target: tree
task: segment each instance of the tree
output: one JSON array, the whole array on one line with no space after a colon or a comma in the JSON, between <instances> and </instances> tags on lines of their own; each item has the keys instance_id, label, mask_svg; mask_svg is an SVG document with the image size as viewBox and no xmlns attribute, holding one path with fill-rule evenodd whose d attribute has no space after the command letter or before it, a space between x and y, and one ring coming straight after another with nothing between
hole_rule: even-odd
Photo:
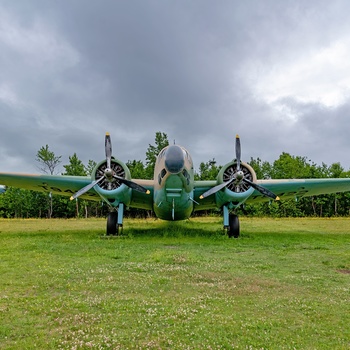
<instances>
[{"instance_id":1,"label":"tree","mask_svg":"<svg viewBox=\"0 0 350 350\"><path fill-rule=\"evenodd\" d=\"M129 168L131 175L132 178L136 178L141 179L145 177L145 169L144 165L141 160L135 160L131 161L127 161L126 166Z\"/></svg>"},{"instance_id":2,"label":"tree","mask_svg":"<svg viewBox=\"0 0 350 350\"><path fill-rule=\"evenodd\" d=\"M334 207L333 205L334 211L334 215L338 215L341 210L342 206L341 204L344 203L348 203L349 195L348 193L340 193L338 194L336 193L332 195L332 196L334 200ZM348 176L347 172L344 171L344 169L338 161L337 163L333 163L328 169L329 173L329 176L333 178L339 178L346 177Z\"/></svg>"},{"instance_id":3,"label":"tree","mask_svg":"<svg viewBox=\"0 0 350 350\"><path fill-rule=\"evenodd\" d=\"M56 156L53 152L49 150L49 146L47 144L44 148L44 146L40 148L40 149L37 153L36 160L40 165L39 164L39 169L43 172L52 175L57 174L56 168L61 162L61 157L63 156ZM48 217L51 218L52 216L53 211L52 198L52 194L50 191L49 197L50 207L49 205Z\"/></svg>"},{"instance_id":4,"label":"tree","mask_svg":"<svg viewBox=\"0 0 350 350\"><path fill-rule=\"evenodd\" d=\"M24 200L23 199L23 191L26 191L18 188L8 187L7 188L6 192L2 195L2 206L4 210L4 216L8 218L16 218L21 217Z\"/></svg>"},{"instance_id":5,"label":"tree","mask_svg":"<svg viewBox=\"0 0 350 350\"><path fill-rule=\"evenodd\" d=\"M44 194L37 192L29 190L22 189L11 187L7 187L6 192L1 195L0 200L0 216L11 218L23 218L38 217L42 217L42 213L47 210L48 203L47 202L47 198Z\"/></svg>"},{"instance_id":6,"label":"tree","mask_svg":"<svg viewBox=\"0 0 350 350\"><path fill-rule=\"evenodd\" d=\"M164 148L169 145L167 134L159 132L156 132L155 139L155 145L153 145L149 144L149 146L146 152L146 162L145 177L149 179L152 179L154 174L154 170L156 159L156 158L163 148Z\"/></svg>"},{"instance_id":7,"label":"tree","mask_svg":"<svg viewBox=\"0 0 350 350\"><path fill-rule=\"evenodd\" d=\"M257 179L267 179L271 178L272 172L272 167L270 163L266 161L263 162L260 158L255 159L251 157L251 160L249 161L249 165L253 168L256 173Z\"/></svg>"},{"instance_id":8,"label":"tree","mask_svg":"<svg viewBox=\"0 0 350 350\"><path fill-rule=\"evenodd\" d=\"M216 180L219 172L222 166L217 166L214 158L213 159L208 161L207 163L201 162L199 168L199 173L195 175L196 180Z\"/></svg>"},{"instance_id":9,"label":"tree","mask_svg":"<svg viewBox=\"0 0 350 350\"><path fill-rule=\"evenodd\" d=\"M95 161L91 160L90 161L89 159L87 167L86 165L85 167L85 171L86 175L92 176L91 175L92 173L97 164Z\"/></svg>"},{"instance_id":10,"label":"tree","mask_svg":"<svg viewBox=\"0 0 350 350\"><path fill-rule=\"evenodd\" d=\"M292 156L288 153L283 152L280 156L278 160L273 163L272 178L277 179L290 179L307 178L311 178L315 172L315 165L310 163L306 157L296 156Z\"/></svg>"},{"instance_id":11,"label":"tree","mask_svg":"<svg viewBox=\"0 0 350 350\"><path fill-rule=\"evenodd\" d=\"M49 146L47 145L42 147L41 147L39 151L37 152L36 161L39 162L39 170L45 173L52 175L57 174L56 168L61 162L61 157L63 156L56 156L53 152L49 150Z\"/></svg>"},{"instance_id":12,"label":"tree","mask_svg":"<svg viewBox=\"0 0 350 350\"><path fill-rule=\"evenodd\" d=\"M62 166L64 167L66 171L63 175L82 176L86 176L86 170L84 165L80 159L78 158L76 153L74 153L72 157L71 155L69 158L69 164Z\"/></svg>"},{"instance_id":13,"label":"tree","mask_svg":"<svg viewBox=\"0 0 350 350\"><path fill-rule=\"evenodd\" d=\"M329 173L329 177L334 178L339 178L343 177L344 173L344 169L338 161L337 163L333 163L328 169Z\"/></svg>"}]
</instances>

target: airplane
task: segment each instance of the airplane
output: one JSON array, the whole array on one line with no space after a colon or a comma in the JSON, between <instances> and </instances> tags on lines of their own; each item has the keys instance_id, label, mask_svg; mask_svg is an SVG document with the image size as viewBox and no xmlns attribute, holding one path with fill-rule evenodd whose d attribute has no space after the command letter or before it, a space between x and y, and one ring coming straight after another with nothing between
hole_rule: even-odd
<instances>
[{"instance_id":1,"label":"airplane","mask_svg":"<svg viewBox=\"0 0 350 350\"><path fill-rule=\"evenodd\" d=\"M123 227L124 210L128 208L137 208L153 211L158 219L174 221L187 219L196 211L207 210L216 208L221 209L223 216L223 225L229 237L240 237L240 225L236 210L245 203L254 204L265 200L276 200L350 191L350 178L324 179L306 179L258 180L255 172L249 164L241 161L241 144L238 134L235 140L235 158L222 167L216 179L208 181L194 181L194 171L193 162L189 152L183 147L176 144L165 147L158 155L156 161L153 180L133 179L126 164L112 156L112 146L110 134L106 132L105 139L105 159L98 163L90 176L38 175L11 173L0 173L0 184L10 186L38 191L42 191L64 196L69 196L72 201L79 197L84 199L96 201L103 201L108 204L110 211L107 217L106 235L119 235Z\"/></svg>"}]
</instances>

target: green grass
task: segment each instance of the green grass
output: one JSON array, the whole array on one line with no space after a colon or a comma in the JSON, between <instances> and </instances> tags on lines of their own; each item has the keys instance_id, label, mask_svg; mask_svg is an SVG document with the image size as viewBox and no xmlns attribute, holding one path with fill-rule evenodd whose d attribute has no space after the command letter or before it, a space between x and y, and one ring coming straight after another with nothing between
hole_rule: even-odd
<instances>
[{"instance_id":1,"label":"green grass","mask_svg":"<svg viewBox=\"0 0 350 350\"><path fill-rule=\"evenodd\" d=\"M350 219L241 219L242 236L238 239L229 239L222 235L222 220L215 218L204 218L178 223L169 223L151 220L125 220L124 236L112 239L101 239L100 234L105 230L105 220L96 219L82 220L0 220L0 349L350 349Z\"/></svg>"}]
</instances>

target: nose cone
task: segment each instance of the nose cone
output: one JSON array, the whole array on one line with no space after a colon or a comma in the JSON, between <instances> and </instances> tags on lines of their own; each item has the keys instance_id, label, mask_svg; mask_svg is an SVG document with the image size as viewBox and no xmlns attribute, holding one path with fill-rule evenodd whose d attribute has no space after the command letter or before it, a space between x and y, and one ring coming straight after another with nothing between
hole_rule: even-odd
<instances>
[{"instance_id":1,"label":"nose cone","mask_svg":"<svg viewBox=\"0 0 350 350\"><path fill-rule=\"evenodd\" d=\"M175 145L171 145L167 150L165 156L165 166L167 170L171 173L176 174L182 171L182 170L184 166L184 155L183 151L180 146Z\"/></svg>"}]
</instances>

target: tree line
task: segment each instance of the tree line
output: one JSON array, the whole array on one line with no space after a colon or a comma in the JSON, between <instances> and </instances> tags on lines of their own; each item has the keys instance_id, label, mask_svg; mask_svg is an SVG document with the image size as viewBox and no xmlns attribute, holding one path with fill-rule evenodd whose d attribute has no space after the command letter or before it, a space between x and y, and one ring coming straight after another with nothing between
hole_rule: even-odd
<instances>
[{"instance_id":1,"label":"tree line","mask_svg":"<svg viewBox=\"0 0 350 350\"><path fill-rule=\"evenodd\" d=\"M50 218L95 217L106 216L109 208L102 202L95 202L79 199L72 201L68 198L55 195L11 187L7 187L5 192L0 194L0 217L11 218ZM340 193L338 194L323 195L279 201L273 201L252 205L247 204L239 209L241 215L284 217L318 216L322 217L339 216L350 216L350 193ZM259 159L250 158L249 163L256 172L258 179L309 178L333 178L350 177L350 170L345 171L339 162L329 166L325 164L317 165L306 157L294 156L284 152L272 163ZM130 170L132 177L137 178L152 179L156 158L160 151L169 144L167 134L160 132L156 132L154 145L149 144L145 156L145 162L138 160L129 160L126 164ZM35 159L41 172L53 175L59 173L58 168L62 161L62 157L57 155L46 145L38 151ZM95 160L90 160L84 165L75 152L69 159L68 164L63 165L64 171L61 175L90 176L96 164ZM201 162L195 174L195 180L215 180L222 166L213 159L206 162ZM145 215L144 211L133 209L126 214L133 216Z\"/></svg>"}]
</instances>

